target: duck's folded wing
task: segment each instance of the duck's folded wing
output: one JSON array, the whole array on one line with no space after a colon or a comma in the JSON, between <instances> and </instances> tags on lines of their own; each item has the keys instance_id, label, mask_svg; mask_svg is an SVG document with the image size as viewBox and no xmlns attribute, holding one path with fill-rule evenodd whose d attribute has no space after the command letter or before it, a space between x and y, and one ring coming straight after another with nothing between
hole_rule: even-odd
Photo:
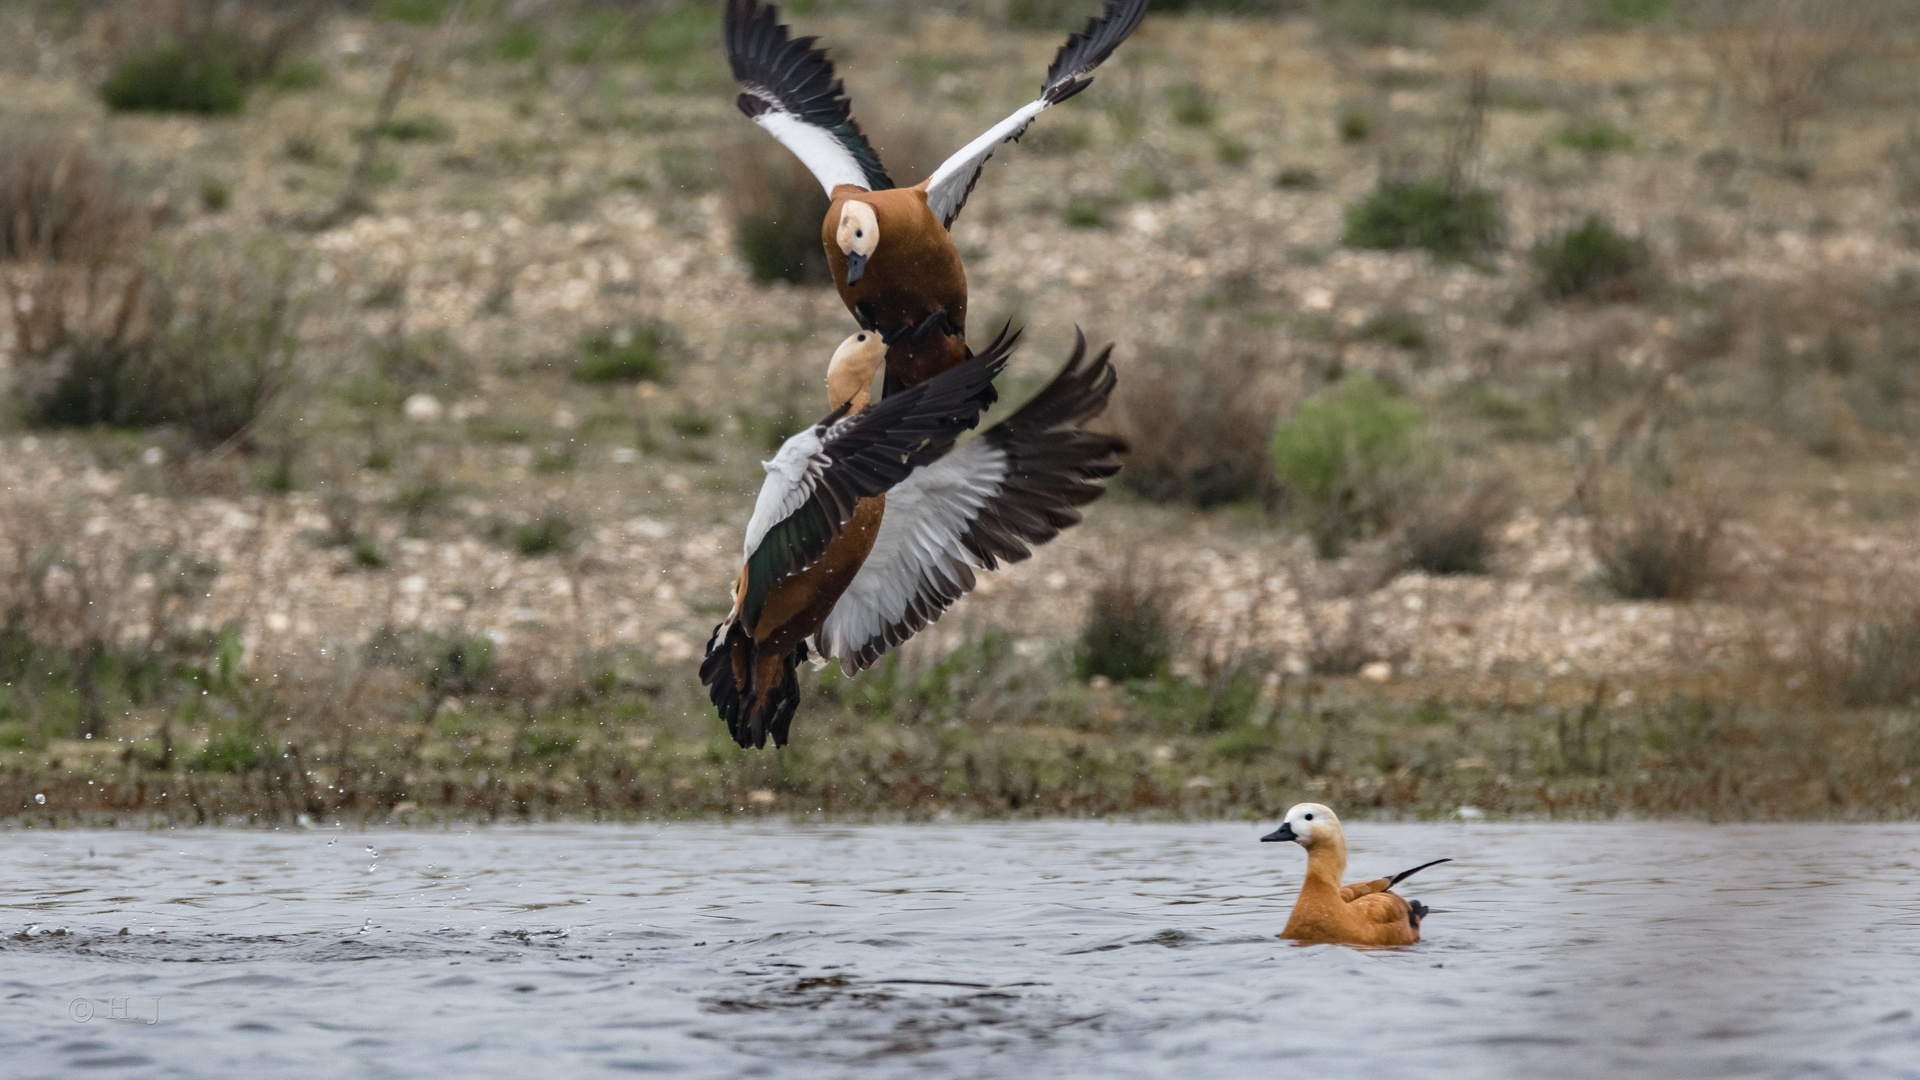
<instances>
[{"instance_id":1,"label":"duck's folded wing","mask_svg":"<svg viewBox=\"0 0 1920 1080\"><path fill-rule=\"evenodd\" d=\"M1378 892L1360 897L1350 903L1349 910L1358 913L1365 922L1379 924L1408 924L1409 903L1402 897L1392 892Z\"/></svg>"},{"instance_id":2,"label":"duck's folded wing","mask_svg":"<svg viewBox=\"0 0 1920 1080\"><path fill-rule=\"evenodd\" d=\"M815 563L854 514L859 501L887 492L916 469L946 454L960 434L978 421L980 390L1002 371L1017 335L951 369L849 417L844 407L811 428L790 438L765 466L767 474L748 525L744 546L747 580L738 615L745 626L753 628L772 586Z\"/></svg>"},{"instance_id":3,"label":"duck's folded wing","mask_svg":"<svg viewBox=\"0 0 1920 1080\"><path fill-rule=\"evenodd\" d=\"M889 493L887 507L873 549L815 638L821 657L837 657L847 672L860 671L928 625L975 585L975 572L1028 558L1031 545L1042 544L1081 519L1077 508L1097 498L1104 489L1094 482L1116 474L1125 443L1114 436L1087 431L1081 425L1104 409L1116 379L1106 349L1088 364L1083 335L1064 369L1044 390L1007 420L956 451L916 471Z\"/></svg>"},{"instance_id":4,"label":"duck's folded wing","mask_svg":"<svg viewBox=\"0 0 1920 1080\"><path fill-rule=\"evenodd\" d=\"M894 187L878 157L852 117L850 105L825 51L813 48L814 37L790 38L788 28L779 22L778 8L752 0L728 0L725 16L725 44L733 73L743 90L736 101L741 111L769 132L800 159L829 193L838 185L847 184L871 191Z\"/></svg>"},{"instance_id":5,"label":"duck's folded wing","mask_svg":"<svg viewBox=\"0 0 1920 1080\"><path fill-rule=\"evenodd\" d=\"M1086 29L1069 37L1050 66L1040 97L1008 117L943 162L925 183L929 208L949 229L974 187L985 164L1001 143L1019 138L1038 114L1084 90L1092 81L1092 73L1136 29L1148 6L1148 0L1109 0L1101 16L1089 19Z\"/></svg>"},{"instance_id":6,"label":"duck's folded wing","mask_svg":"<svg viewBox=\"0 0 1920 1080\"><path fill-rule=\"evenodd\" d=\"M1385 891L1390 888L1391 883L1389 879L1380 878L1369 881L1349 884L1341 886L1340 891L1341 899L1350 903L1361 897Z\"/></svg>"}]
</instances>

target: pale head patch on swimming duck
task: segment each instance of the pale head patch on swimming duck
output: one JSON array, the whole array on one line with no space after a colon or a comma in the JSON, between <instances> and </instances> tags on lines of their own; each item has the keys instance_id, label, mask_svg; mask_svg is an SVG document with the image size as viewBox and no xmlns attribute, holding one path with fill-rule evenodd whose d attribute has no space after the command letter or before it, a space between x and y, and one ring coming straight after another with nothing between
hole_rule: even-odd
<instances>
[{"instance_id":1,"label":"pale head patch on swimming duck","mask_svg":"<svg viewBox=\"0 0 1920 1080\"><path fill-rule=\"evenodd\" d=\"M867 203L856 199L844 201L836 231L836 244L847 259L846 283L849 287L859 281L869 260L880 242L880 233L878 219L873 207Z\"/></svg>"},{"instance_id":2,"label":"pale head patch on swimming duck","mask_svg":"<svg viewBox=\"0 0 1920 1080\"><path fill-rule=\"evenodd\" d=\"M1289 809L1281 825L1273 832L1261 837L1262 842L1292 841L1310 849L1335 837L1343 837L1339 820L1329 807L1316 803L1301 803Z\"/></svg>"}]
</instances>

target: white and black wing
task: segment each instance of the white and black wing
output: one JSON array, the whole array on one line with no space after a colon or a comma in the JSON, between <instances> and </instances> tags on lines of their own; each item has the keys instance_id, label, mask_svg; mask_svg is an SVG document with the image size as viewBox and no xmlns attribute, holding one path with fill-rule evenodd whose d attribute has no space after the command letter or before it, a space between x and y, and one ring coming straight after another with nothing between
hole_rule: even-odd
<instances>
[{"instance_id":1,"label":"white and black wing","mask_svg":"<svg viewBox=\"0 0 1920 1080\"><path fill-rule=\"evenodd\" d=\"M1003 370L1015 340L1011 338L949 370L849 417L844 406L813 427L790 438L771 461L748 528L744 550L747 580L738 615L744 626L754 626L773 586L814 564L853 516L860 500L886 493L920 466L935 461L951 449L959 435L978 421L981 391Z\"/></svg>"},{"instance_id":2,"label":"white and black wing","mask_svg":"<svg viewBox=\"0 0 1920 1080\"><path fill-rule=\"evenodd\" d=\"M1085 29L1068 37L1050 66L1040 97L1008 117L943 162L927 180L927 204L946 227L950 228L974 187L985 164L1001 143L1018 139L1041 112L1074 96L1092 83L1092 73L1136 29L1148 6L1148 0L1109 0L1101 16L1090 18Z\"/></svg>"},{"instance_id":3,"label":"white and black wing","mask_svg":"<svg viewBox=\"0 0 1920 1080\"><path fill-rule=\"evenodd\" d=\"M838 657L845 672L860 671L931 623L976 585L975 572L1026 559L1032 550L1080 520L1078 508L1096 499L1105 489L1093 482L1117 474L1125 444L1117 437L1086 430L1082 425L1105 409L1116 379L1106 349L1087 364L1084 335L1079 337L1071 359L1049 385L1007 420L961 448L916 471L892 489L873 549L814 639L820 657Z\"/></svg>"},{"instance_id":4,"label":"white and black wing","mask_svg":"<svg viewBox=\"0 0 1920 1080\"><path fill-rule=\"evenodd\" d=\"M814 37L790 38L788 28L780 23L778 9L755 0L728 0L725 15L725 43L733 74L743 89L736 102L743 113L763 127L800 159L829 193L838 185L847 184L871 191L894 187L876 153L852 117L850 105L825 51L813 48Z\"/></svg>"}]
</instances>

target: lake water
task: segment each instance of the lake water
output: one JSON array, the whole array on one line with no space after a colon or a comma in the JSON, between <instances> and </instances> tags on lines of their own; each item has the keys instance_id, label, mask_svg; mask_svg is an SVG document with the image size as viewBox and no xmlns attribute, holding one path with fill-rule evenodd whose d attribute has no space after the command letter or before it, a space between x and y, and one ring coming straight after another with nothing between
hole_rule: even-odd
<instances>
[{"instance_id":1,"label":"lake water","mask_svg":"<svg viewBox=\"0 0 1920 1080\"><path fill-rule=\"evenodd\" d=\"M1398 951L1296 946L1277 940L1305 862L1300 848L1255 841L1266 825L1060 823L845 827L755 823L456 828L452 831L15 831L0 833L0 1073L8 1077L547 1077L649 1073L723 1077L1336 1077L1920 1077L1920 827L1351 824L1354 879L1451 856L1401 888L1433 906L1423 945Z\"/></svg>"}]
</instances>

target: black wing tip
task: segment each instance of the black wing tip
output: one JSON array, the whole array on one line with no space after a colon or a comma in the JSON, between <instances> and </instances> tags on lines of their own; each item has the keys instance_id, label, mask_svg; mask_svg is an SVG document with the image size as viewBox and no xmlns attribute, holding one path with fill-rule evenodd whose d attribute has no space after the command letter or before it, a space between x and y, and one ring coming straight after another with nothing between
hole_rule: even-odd
<instances>
[{"instance_id":1,"label":"black wing tip","mask_svg":"<svg viewBox=\"0 0 1920 1080\"><path fill-rule=\"evenodd\" d=\"M1102 13L1089 19L1083 30L1070 36L1057 53L1043 85L1042 96L1051 104L1057 104L1084 90L1092 81L1091 72L1106 60L1137 28L1149 6L1149 0L1108 0Z\"/></svg>"},{"instance_id":2,"label":"black wing tip","mask_svg":"<svg viewBox=\"0 0 1920 1080\"><path fill-rule=\"evenodd\" d=\"M885 190L895 186L852 115L851 105L825 49L816 48L816 36L792 37L789 28L779 21L779 8L757 0L728 0L723 37L734 79L749 89L735 103L750 119L777 108L827 132L840 141L854 157L872 190Z\"/></svg>"}]
</instances>

